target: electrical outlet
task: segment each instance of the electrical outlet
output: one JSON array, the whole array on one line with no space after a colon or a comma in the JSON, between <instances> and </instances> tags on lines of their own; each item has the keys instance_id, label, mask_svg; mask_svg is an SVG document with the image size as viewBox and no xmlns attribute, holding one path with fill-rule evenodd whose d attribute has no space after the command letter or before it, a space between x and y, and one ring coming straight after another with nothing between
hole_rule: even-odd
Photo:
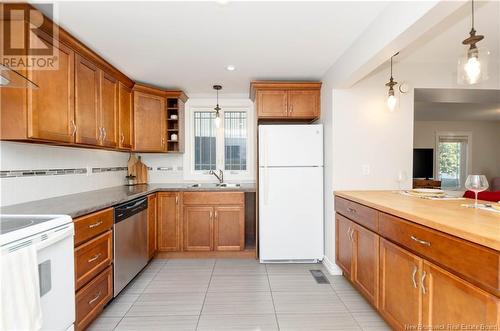
<instances>
[{"instance_id":1,"label":"electrical outlet","mask_svg":"<svg viewBox=\"0 0 500 331\"><path fill-rule=\"evenodd\" d=\"M365 164L363 165L362 166L362 175L367 176L370 174L370 166L369 164Z\"/></svg>"}]
</instances>

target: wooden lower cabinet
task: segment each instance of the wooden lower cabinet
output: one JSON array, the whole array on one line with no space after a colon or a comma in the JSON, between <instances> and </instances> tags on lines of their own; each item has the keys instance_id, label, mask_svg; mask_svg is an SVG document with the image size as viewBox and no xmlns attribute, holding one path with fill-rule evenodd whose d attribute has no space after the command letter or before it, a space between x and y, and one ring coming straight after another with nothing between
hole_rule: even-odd
<instances>
[{"instance_id":1,"label":"wooden lower cabinet","mask_svg":"<svg viewBox=\"0 0 500 331\"><path fill-rule=\"evenodd\" d=\"M434 326L436 329L442 325L446 326L451 325L455 329L461 325L467 325L476 327L481 325L485 326L484 330L498 330L500 323L500 299L493 295L476 287L456 276L424 260L423 265L422 283L421 283L423 295L423 322L424 326Z\"/></svg>"},{"instance_id":2,"label":"wooden lower cabinet","mask_svg":"<svg viewBox=\"0 0 500 331\"><path fill-rule=\"evenodd\" d=\"M184 233L184 251L213 251L213 219L214 211L212 207L202 206L186 206L184 209L184 221L183 225Z\"/></svg>"},{"instance_id":3,"label":"wooden lower cabinet","mask_svg":"<svg viewBox=\"0 0 500 331\"><path fill-rule=\"evenodd\" d=\"M352 271L352 252L353 246L351 238L351 233L353 222L346 218L336 213L336 263L342 270L345 276L350 279Z\"/></svg>"},{"instance_id":4,"label":"wooden lower cabinet","mask_svg":"<svg viewBox=\"0 0 500 331\"><path fill-rule=\"evenodd\" d=\"M354 244L353 255L353 260L352 273L351 277L353 282L364 295L374 306L378 306L379 278L379 236L376 234L358 225L353 226L352 236Z\"/></svg>"},{"instance_id":5,"label":"wooden lower cabinet","mask_svg":"<svg viewBox=\"0 0 500 331\"><path fill-rule=\"evenodd\" d=\"M176 252L181 250L181 208L180 206L181 192L159 192L157 195L157 209L158 251L172 251Z\"/></svg>"},{"instance_id":6,"label":"wooden lower cabinet","mask_svg":"<svg viewBox=\"0 0 500 331\"><path fill-rule=\"evenodd\" d=\"M350 220L336 213L336 234L337 238L336 243L336 261L343 271L344 275L349 278L365 297L376 307L378 303L379 279L378 273L379 269L379 236L375 233L358 225Z\"/></svg>"},{"instance_id":7,"label":"wooden lower cabinet","mask_svg":"<svg viewBox=\"0 0 500 331\"><path fill-rule=\"evenodd\" d=\"M83 330L100 314L104 306L113 298L113 290L112 267L111 265L85 286L76 293L76 330L78 331Z\"/></svg>"},{"instance_id":8,"label":"wooden lower cabinet","mask_svg":"<svg viewBox=\"0 0 500 331\"><path fill-rule=\"evenodd\" d=\"M148 196L148 212L147 216L148 218L148 255L151 260L154 256L158 248L157 235L157 194L153 194Z\"/></svg>"},{"instance_id":9,"label":"wooden lower cabinet","mask_svg":"<svg viewBox=\"0 0 500 331\"><path fill-rule=\"evenodd\" d=\"M239 251L244 249L245 245L245 212L243 206L233 206L229 207L215 207L214 242L214 249L217 251Z\"/></svg>"},{"instance_id":10,"label":"wooden lower cabinet","mask_svg":"<svg viewBox=\"0 0 500 331\"><path fill-rule=\"evenodd\" d=\"M420 271L422 268L422 259L395 245L382 238L380 240L380 291L378 308L380 313L392 327L398 330L408 329L408 327L420 325L422 321L421 311L422 307L422 294L420 288Z\"/></svg>"}]
</instances>

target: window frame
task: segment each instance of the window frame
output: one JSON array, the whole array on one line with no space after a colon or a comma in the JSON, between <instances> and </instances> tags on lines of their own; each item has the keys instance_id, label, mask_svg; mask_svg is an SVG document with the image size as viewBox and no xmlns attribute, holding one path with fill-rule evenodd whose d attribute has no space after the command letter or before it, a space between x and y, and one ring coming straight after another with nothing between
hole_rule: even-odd
<instances>
[{"instance_id":1,"label":"window frame","mask_svg":"<svg viewBox=\"0 0 500 331\"><path fill-rule=\"evenodd\" d=\"M470 172L472 168L472 131L436 131L435 136L434 161L435 159L435 173L438 180L442 180L440 175L439 168L440 161L439 156L439 145L441 138L445 138L466 137L467 139L466 161L465 164L466 167L465 172L465 178L463 178L463 183L459 183L460 185L459 187L449 188L452 190L458 190L465 189L464 185L467 176Z\"/></svg>"},{"instance_id":2,"label":"window frame","mask_svg":"<svg viewBox=\"0 0 500 331\"><path fill-rule=\"evenodd\" d=\"M221 124L220 128L216 130L216 169L222 169L224 172L224 181L255 181L255 155L256 151L255 134L254 111L253 103L248 99L224 99L219 101L220 105L222 109L220 113L221 119ZM246 170L225 170L225 163L224 128L225 124L224 115L225 111L239 111L247 113L247 131ZM218 180L206 170L195 170L194 159L195 161L194 113L198 111L206 111L213 112L214 104L214 99L189 99L185 108L185 130L186 148L183 159L184 179L213 182Z\"/></svg>"}]
</instances>

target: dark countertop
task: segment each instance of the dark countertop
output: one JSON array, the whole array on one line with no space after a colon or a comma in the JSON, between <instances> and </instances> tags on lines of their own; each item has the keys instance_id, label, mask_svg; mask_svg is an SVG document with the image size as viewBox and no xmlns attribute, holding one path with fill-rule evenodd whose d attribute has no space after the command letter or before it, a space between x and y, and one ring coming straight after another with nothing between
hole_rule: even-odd
<instances>
[{"instance_id":1,"label":"dark countertop","mask_svg":"<svg viewBox=\"0 0 500 331\"><path fill-rule=\"evenodd\" d=\"M201 187L190 187L191 183L165 183L163 184L148 184L129 186L119 186L98 190L89 191L75 194L67 195L2 207L0 209L1 214L59 214L68 215L74 218L122 203L143 196L156 192L167 191L213 191L256 192L256 185L252 183L245 183L238 187L232 187L224 188L216 187L215 184L201 184Z\"/></svg>"}]
</instances>

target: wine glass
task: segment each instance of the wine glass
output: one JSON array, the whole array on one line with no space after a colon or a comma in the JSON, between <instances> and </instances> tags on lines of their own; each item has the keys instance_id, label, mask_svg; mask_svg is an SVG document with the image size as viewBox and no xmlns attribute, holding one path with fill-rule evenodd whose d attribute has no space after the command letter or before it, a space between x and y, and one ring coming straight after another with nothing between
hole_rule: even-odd
<instances>
[{"instance_id":1,"label":"wine glass","mask_svg":"<svg viewBox=\"0 0 500 331\"><path fill-rule=\"evenodd\" d=\"M479 192L485 191L489 186L486 176L482 175L469 175L466 180L465 185L465 187L469 190L474 192L475 194L475 203L474 208L478 208L477 197Z\"/></svg>"},{"instance_id":2,"label":"wine glass","mask_svg":"<svg viewBox=\"0 0 500 331\"><path fill-rule=\"evenodd\" d=\"M402 185L407 179L407 175L405 171L401 170L398 172L397 179L399 191L400 193L402 190Z\"/></svg>"}]
</instances>

